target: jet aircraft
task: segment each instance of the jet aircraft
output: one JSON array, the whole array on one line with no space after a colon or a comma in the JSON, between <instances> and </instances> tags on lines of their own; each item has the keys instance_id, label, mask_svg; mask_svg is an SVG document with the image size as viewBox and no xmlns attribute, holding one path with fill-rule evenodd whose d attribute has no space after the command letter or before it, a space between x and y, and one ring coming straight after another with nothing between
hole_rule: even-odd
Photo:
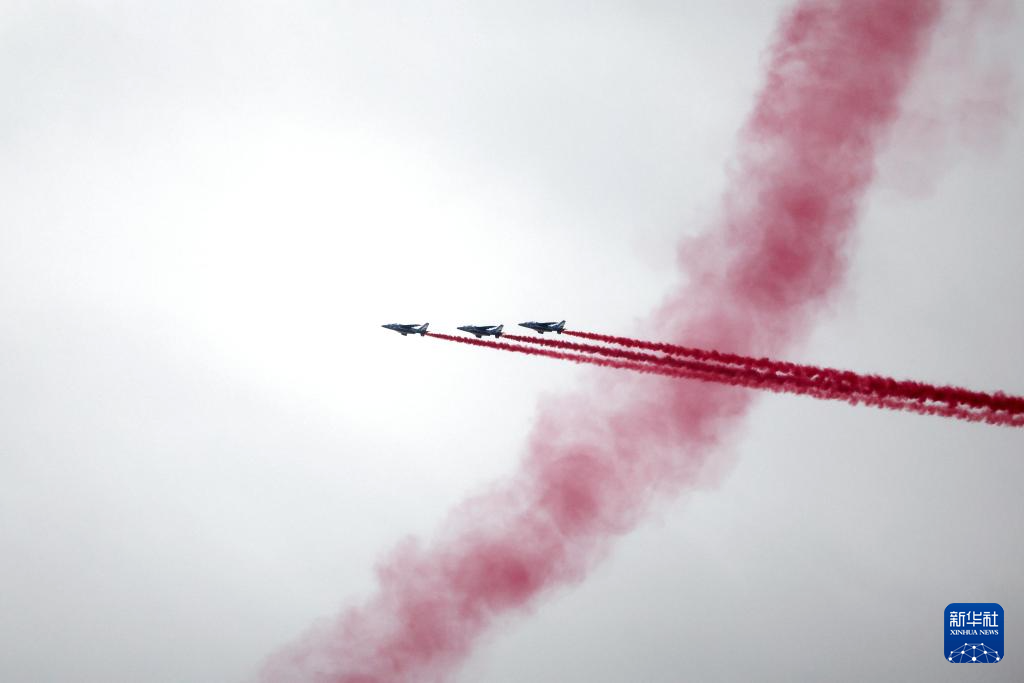
<instances>
[{"instance_id":1,"label":"jet aircraft","mask_svg":"<svg viewBox=\"0 0 1024 683\"><path fill-rule=\"evenodd\" d=\"M497 338L500 338L502 334L503 325L490 325L478 326L469 325L456 328L458 329L472 334L479 338L486 336L493 336Z\"/></svg>"},{"instance_id":2,"label":"jet aircraft","mask_svg":"<svg viewBox=\"0 0 1024 683\"><path fill-rule=\"evenodd\" d=\"M425 323L421 325L411 324L402 324L395 323L391 324L384 324L382 327L398 332L404 336L411 334L419 334L422 336L426 334L429 323Z\"/></svg>"},{"instance_id":3,"label":"jet aircraft","mask_svg":"<svg viewBox=\"0 0 1024 683\"><path fill-rule=\"evenodd\" d=\"M556 332L560 334L563 332L565 325L565 320L558 322L535 322L533 321L521 323L519 325L533 330L541 334L545 332Z\"/></svg>"}]
</instances>

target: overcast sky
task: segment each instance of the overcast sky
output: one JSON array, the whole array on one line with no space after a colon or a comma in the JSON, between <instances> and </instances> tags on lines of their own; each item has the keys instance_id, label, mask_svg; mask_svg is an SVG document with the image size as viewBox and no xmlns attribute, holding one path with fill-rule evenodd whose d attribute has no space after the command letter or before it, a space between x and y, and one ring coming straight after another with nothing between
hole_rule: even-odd
<instances>
[{"instance_id":1,"label":"overcast sky","mask_svg":"<svg viewBox=\"0 0 1024 683\"><path fill-rule=\"evenodd\" d=\"M241 681L307 627L372 594L374 562L409 533L428 538L452 507L515 469L540 398L577 385L587 370L393 334L380 323L429 321L432 327L564 318L577 328L629 334L677 281L676 244L712 225L737 135L761 82L766 48L784 2L453 2L131 3L0 2L0 645L0 679L14 681ZM904 680L963 680L964 672L941 659L942 611L949 602L1000 602L1008 614L1007 657L986 678L1024 679L1023 613L1024 431L768 394L759 398L708 487L660 505L585 581L492 629L461 673L459 681ZM1024 71L1023 5L979 25L972 41L949 23L941 27L863 207L845 284L795 360L1024 395L1023 134L1009 73Z\"/></svg>"}]
</instances>

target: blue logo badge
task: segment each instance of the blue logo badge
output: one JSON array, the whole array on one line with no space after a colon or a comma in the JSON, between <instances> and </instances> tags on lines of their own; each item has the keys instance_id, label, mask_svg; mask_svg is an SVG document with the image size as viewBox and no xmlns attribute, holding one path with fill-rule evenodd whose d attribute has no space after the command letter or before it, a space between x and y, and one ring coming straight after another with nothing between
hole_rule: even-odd
<instances>
[{"instance_id":1,"label":"blue logo badge","mask_svg":"<svg viewBox=\"0 0 1024 683\"><path fill-rule=\"evenodd\" d=\"M945 658L952 663L998 663L1004 656L1004 610L998 603L952 603L946 607L944 615L945 633Z\"/></svg>"}]
</instances>

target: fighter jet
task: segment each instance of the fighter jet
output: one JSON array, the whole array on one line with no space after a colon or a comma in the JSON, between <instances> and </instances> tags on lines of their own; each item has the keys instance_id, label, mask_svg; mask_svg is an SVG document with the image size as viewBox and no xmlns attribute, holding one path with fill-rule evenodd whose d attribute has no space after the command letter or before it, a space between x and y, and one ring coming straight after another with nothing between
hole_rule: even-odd
<instances>
[{"instance_id":1,"label":"fighter jet","mask_svg":"<svg viewBox=\"0 0 1024 683\"><path fill-rule=\"evenodd\" d=\"M558 322L535 322L533 321L521 323L519 325L533 330L541 334L545 332L556 332L560 334L563 332L565 325L565 320Z\"/></svg>"},{"instance_id":2,"label":"fighter jet","mask_svg":"<svg viewBox=\"0 0 1024 683\"><path fill-rule=\"evenodd\" d=\"M492 336L500 338L502 334L503 325L494 325L476 326L469 325L459 327L456 329L470 333L476 336L478 339L484 336Z\"/></svg>"},{"instance_id":3,"label":"fighter jet","mask_svg":"<svg viewBox=\"0 0 1024 683\"><path fill-rule=\"evenodd\" d=\"M419 334L422 336L426 334L429 323L425 323L421 325L411 324L402 324L395 323L391 324L384 324L382 327L398 332L404 336L411 334Z\"/></svg>"}]
</instances>

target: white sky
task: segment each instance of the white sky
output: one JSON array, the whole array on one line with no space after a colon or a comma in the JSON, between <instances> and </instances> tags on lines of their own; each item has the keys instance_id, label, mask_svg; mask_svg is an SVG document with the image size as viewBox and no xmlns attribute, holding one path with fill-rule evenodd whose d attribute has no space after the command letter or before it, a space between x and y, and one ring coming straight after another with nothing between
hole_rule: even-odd
<instances>
[{"instance_id":1,"label":"white sky","mask_svg":"<svg viewBox=\"0 0 1024 683\"><path fill-rule=\"evenodd\" d=\"M575 327L628 334L675 282L675 244L711 224L735 138L760 83L763 52L784 2L548 3L228 3L0 2L0 547L0 679L14 681L220 681L245 679L278 646L372 592L374 562L406 534L428 536L455 504L516 468L539 397L576 385L582 369L386 333L380 323L430 321L432 328L565 317ZM759 398L715 485L662 505L583 582L490 632L461 674L460 681L963 680L941 657L941 611L951 601L996 601L1008 612L1007 659L987 675L994 680L1024 679L1016 615L1023 612L1024 432L772 395ZM1011 116L982 136L954 123L988 95L990 59L1018 71L1024 64L1020 25L983 25L979 60L949 33L928 62L863 210L846 285L795 360L1023 394L1023 127Z\"/></svg>"}]
</instances>

